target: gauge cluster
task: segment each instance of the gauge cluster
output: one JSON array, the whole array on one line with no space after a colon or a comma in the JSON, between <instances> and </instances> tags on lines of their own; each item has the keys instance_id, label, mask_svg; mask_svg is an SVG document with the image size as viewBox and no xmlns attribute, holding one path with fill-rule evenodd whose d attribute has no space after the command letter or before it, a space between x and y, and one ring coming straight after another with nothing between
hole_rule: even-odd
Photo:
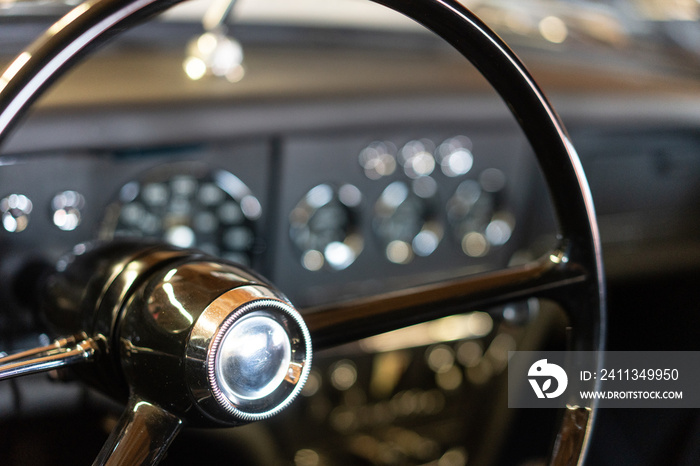
<instances>
[{"instance_id":1,"label":"gauge cluster","mask_svg":"<svg viewBox=\"0 0 700 466\"><path fill-rule=\"evenodd\" d=\"M238 142L93 152L43 153L4 157L0 181L0 240L21 260L40 260L51 263L80 242L129 236L158 239L180 247L193 248L252 267L269 277L301 307L341 298L394 289L448 276L506 266L520 245L513 239L524 231L527 186L515 184L528 182L532 167L518 134L433 130L360 132L356 133L295 135Z\"/></svg>"},{"instance_id":2,"label":"gauge cluster","mask_svg":"<svg viewBox=\"0 0 700 466\"><path fill-rule=\"evenodd\" d=\"M513 239L525 230L522 224L528 221L521 211L529 200L524 194L529 189L526 185L534 168L518 133L489 133L481 131L468 134L455 132L424 130L358 134L309 135L285 140L282 147L279 213L288 226L277 230L275 244L281 246L273 258L274 280L304 305L320 304L334 299L399 288L456 274L468 273L506 266L519 246Z\"/></svg>"},{"instance_id":3,"label":"gauge cluster","mask_svg":"<svg viewBox=\"0 0 700 466\"><path fill-rule=\"evenodd\" d=\"M249 188L237 177L228 171L212 168L197 162L183 162L156 167L146 172L140 179L127 182L119 191L118 198L107 207L100 234L103 239L126 236L131 237L157 238L176 246L184 248L196 248L218 257L245 265L251 265L254 253L261 247L258 233L257 222L263 214L261 204Z\"/></svg>"},{"instance_id":4,"label":"gauge cluster","mask_svg":"<svg viewBox=\"0 0 700 466\"><path fill-rule=\"evenodd\" d=\"M79 243L129 236L159 239L178 246L199 248L215 255L260 269L263 265L267 241L262 233L265 229L270 156L269 143L265 140L228 143L140 149L38 153L3 156L0 174L0 241L3 245L0 258L11 257L12 264L4 261L4 267L35 261L53 263Z\"/></svg>"}]
</instances>

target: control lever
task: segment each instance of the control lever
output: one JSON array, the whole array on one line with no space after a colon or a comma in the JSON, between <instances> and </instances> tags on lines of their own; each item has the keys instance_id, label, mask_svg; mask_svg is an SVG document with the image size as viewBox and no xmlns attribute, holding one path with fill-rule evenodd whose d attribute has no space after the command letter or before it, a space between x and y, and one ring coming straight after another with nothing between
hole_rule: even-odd
<instances>
[{"instance_id":1,"label":"control lever","mask_svg":"<svg viewBox=\"0 0 700 466\"><path fill-rule=\"evenodd\" d=\"M98 356L98 343L94 340L83 335L83 338L77 337L59 338L49 345L13 354L0 358L0 381L16 377L53 370L75 364L93 361Z\"/></svg>"},{"instance_id":2,"label":"control lever","mask_svg":"<svg viewBox=\"0 0 700 466\"><path fill-rule=\"evenodd\" d=\"M205 427L235 426L271 417L287 407L301 390L309 374L312 352L309 332L302 318L285 297L264 279L253 272L195 251L132 241L123 241L106 244L81 245L59 262L42 287L42 312L58 334L75 336L56 340L53 344L0 358L0 380L52 369L71 370L93 386L118 399L128 400L124 414L94 464L156 464L184 424Z\"/></svg>"}]
</instances>

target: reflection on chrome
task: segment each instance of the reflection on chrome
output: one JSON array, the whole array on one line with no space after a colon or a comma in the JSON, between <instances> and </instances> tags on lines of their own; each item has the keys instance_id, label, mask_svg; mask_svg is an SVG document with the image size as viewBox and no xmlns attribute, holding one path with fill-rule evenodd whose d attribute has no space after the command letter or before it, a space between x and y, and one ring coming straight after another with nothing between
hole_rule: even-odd
<instances>
[{"instance_id":1,"label":"reflection on chrome","mask_svg":"<svg viewBox=\"0 0 700 466\"><path fill-rule=\"evenodd\" d=\"M4 72L0 77L0 90L6 87L8 82L22 69L31 58L32 56L30 53L25 51L20 54L10 65L8 65Z\"/></svg>"},{"instance_id":2,"label":"reflection on chrome","mask_svg":"<svg viewBox=\"0 0 700 466\"><path fill-rule=\"evenodd\" d=\"M217 377L223 392L231 399L257 400L269 396L278 388L287 375L292 358L292 351L289 337L281 324L269 316L252 313L234 324L223 338L217 358Z\"/></svg>"},{"instance_id":3,"label":"reflection on chrome","mask_svg":"<svg viewBox=\"0 0 700 466\"><path fill-rule=\"evenodd\" d=\"M163 283L162 288L166 295L170 304L171 304L173 309L179 311L180 317L186 321L190 326L194 322L193 318L191 314L183 305L178 299L172 284L170 283ZM175 268L172 272L176 272ZM168 281L165 278L164 281Z\"/></svg>"}]
</instances>

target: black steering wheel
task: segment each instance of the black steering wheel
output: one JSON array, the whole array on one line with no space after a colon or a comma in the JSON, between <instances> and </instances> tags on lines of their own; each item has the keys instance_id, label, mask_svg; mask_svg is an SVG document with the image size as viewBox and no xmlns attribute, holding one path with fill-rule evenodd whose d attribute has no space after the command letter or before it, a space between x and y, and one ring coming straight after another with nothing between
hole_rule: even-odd
<instances>
[{"instance_id":1,"label":"black steering wheel","mask_svg":"<svg viewBox=\"0 0 700 466\"><path fill-rule=\"evenodd\" d=\"M502 97L528 138L545 176L559 222L560 239L558 246L537 260L521 266L336 304L302 313L316 351L402 327L469 310L530 297L548 298L560 304L567 313L571 327L570 351L599 351L603 349L605 316L605 290L600 240L591 197L582 167L560 119L525 67L504 42L464 6L453 0L373 0L418 21L444 39L470 60ZM91 50L114 35L170 7L180 0L89 0L69 13L9 65L0 78L0 141L4 140L36 98L56 79ZM114 342L104 341L98 317L86 324L84 315L79 322L86 336L60 344L73 346L77 358L102 352L119 360L102 376L130 385L131 400L126 414L97 459L96 464L156 464L185 419L177 402L153 400L150 391L134 381L132 372L139 369L127 359L139 354L137 348L120 348L120 356L109 355ZM226 269L230 277L264 297L264 304L240 304L237 315L266 322L276 331L278 325L299 334L294 338L305 340L304 327L283 297L273 291L263 279L244 271ZM551 454L550 465L571 465L584 463L596 406L562 406L563 420ZM139 273L155 275L153 264L186 264L187 273L199 273L200 264L211 260L166 248L120 251L106 247L88 260L90 267L103 267L103 261L116 261L127 267L139 263ZM216 363L187 341L177 343L187 345L187 358L203 359L200 376L211 379ZM251 419L237 411L227 425L262 419L278 409L264 406ZM228 416L212 400L202 402L202 417ZM311 350L309 342L298 357L292 344L290 367L296 367L295 356L310 362ZM233 303L242 298L211 285L206 285ZM225 315L220 319L221 329L236 328L231 316ZM303 382L303 368L298 373L282 375L292 383ZM138 307L136 297L126 304L115 298L113 307ZM138 315L120 326L137 328L140 323ZM214 339L206 343L215 349L227 343ZM106 317L108 328L118 312L112 309ZM273 306L283 317L271 317L265 314ZM200 311L202 315L213 312L208 300ZM288 388L289 402L301 388ZM231 382L230 391L248 390ZM121 285L125 290L138 285L137 281ZM99 285L104 292L116 279ZM7 367L7 360L0 362L0 370ZM209 263L210 268L227 267ZM215 405L216 414L206 410Z\"/></svg>"}]
</instances>

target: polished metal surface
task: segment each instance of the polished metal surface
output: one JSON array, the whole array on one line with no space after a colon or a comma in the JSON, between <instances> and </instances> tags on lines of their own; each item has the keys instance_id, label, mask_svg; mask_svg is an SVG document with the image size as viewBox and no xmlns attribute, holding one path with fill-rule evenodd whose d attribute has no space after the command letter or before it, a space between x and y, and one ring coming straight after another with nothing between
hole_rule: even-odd
<instances>
[{"instance_id":1,"label":"polished metal surface","mask_svg":"<svg viewBox=\"0 0 700 466\"><path fill-rule=\"evenodd\" d=\"M303 319L284 297L261 277L241 267L223 262L195 251L129 240L122 240L78 250L62 260L54 274L48 278L43 307L56 328L67 333L82 331L105 342L104 356L98 363L84 370L82 375L115 397L130 393L155 402L171 413L198 425L235 425L269 417L284 409L300 392L311 367L311 341ZM64 297L68 295L75 297L75 302Z\"/></svg>"},{"instance_id":2,"label":"polished metal surface","mask_svg":"<svg viewBox=\"0 0 700 466\"><path fill-rule=\"evenodd\" d=\"M590 426L592 411L590 408L584 408L567 406L563 416L562 424L554 444L552 457L550 461L550 466L574 466L580 464L580 453L587 443L591 431Z\"/></svg>"},{"instance_id":3,"label":"polished metal surface","mask_svg":"<svg viewBox=\"0 0 700 466\"><path fill-rule=\"evenodd\" d=\"M269 418L287 407L302 390L311 368L312 355L311 338L303 319L282 296L263 286L253 285L235 288L216 298L201 315L193 327L186 351L186 372L189 389L199 408L208 415L223 421L232 417L239 422L249 422Z\"/></svg>"},{"instance_id":4,"label":"polished metal surface","mask_svg":"<svg viewBox=\"0 0 700 466\"><path fill-rule=\"evenodd\" d=\"M191 250L176 249L171 246L124 240L76 250L71 258L66 256L48 279L44 307L56 327L68 332L80 327L91 337L77 343L72 338L42 349L52 358L64 357L62 346L88 347L102 341L102 356L97 363L80 370L82 377L116 398L129 394L131 404L97 464L155 464L162 453L155 450L169 442L183 423L196 426L233 426L270 417L287 407L300 392L309 374L312 355L309 333L301 317L284 296L253 272ZM139 440L133 429L150 430L149 423L155 424L152 442ZM76 301L63 299L67 295L75 296ZM37 350L25 354L33 358Z\"/></svg>"},{"instance_id":5,"label":"polished metal surface","mask_svg":"<svg viewBox=\"0 0 700 466\"><path fill-rule=\"evenodd\" d=\"M16 377L54 370L82 363L93 362L99 355L99 344L95 340L90 338L78 341L72 338L58 340L50 345L30 350L0 358L0 381Z\"/></svg>"},{"instance_id":6,"label":"polished metal surface","mask_svg":"<svg viewBox=\"0 0 700 466\"><path fill-rule=\"evenodd\" d=\"M165 455L168 447L183 427L183 420L169 413L157 405L141 399L137 396L132 396L118 424L114 429L95 460L92 466L143 465L154 465L159 463Z\"/></svg>"},{"instance_id":7,"label":"polished metal surface","mask_svg":"<svg viewBox=\"0 0 700 466\"><path fill-rule=\"evenodd\" d=\"M254 301L240 309L226 320L213 342L209 362L209 383L219 404L226 410L246 421L261 420L272 416L288 406L301 391L308 376L311 365L311 340L300 316L285 302L268 300L264 301Z\"/></svg>"},{"instance_id":8,"label":"polished metal surface","mask_svg":"<svg viewBox=\"0 0 700 466\"><path fill-rule=\"evenodd\" d=\"M42 355L52 354L64 350L69 347L74 345L80 341L84 340L85 336L84 334L79 337L75 337L75 336L57 339L47 345L11 354L4 356L0 359L0 363L5 364L12 362Z\"/></svg>"}]
</instances>

